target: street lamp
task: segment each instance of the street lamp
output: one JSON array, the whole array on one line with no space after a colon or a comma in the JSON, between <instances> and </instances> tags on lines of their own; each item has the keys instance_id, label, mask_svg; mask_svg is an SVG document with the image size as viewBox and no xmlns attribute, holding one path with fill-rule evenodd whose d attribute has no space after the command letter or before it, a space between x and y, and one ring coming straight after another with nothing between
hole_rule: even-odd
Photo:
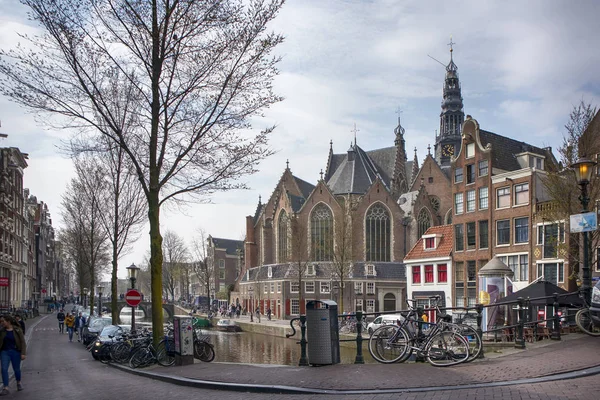
<instances>
[{"instance_id":1,"label":"street lamp","mask_svg":"<svg viewBox=\"0 0 600 400\"><path fill-rule=\"evenodd\" d=\"M131 289L135 289L135 284L137 277L138 272L140 268L139 268L133 263L128 267L126 268L128 273L128 277L131 283ZM135 331L135 307L131 306L131 331Z\"/></svg>"},{"instance_id":2,"label":"street lamp","mask_svg":"<svg viewBox=\"0 0 600 400\"><path fill-rule=\"evenodd\" d=\"M102 293L104 290L104 286L102 285L98 285L97 288L99 298L98 315L101 316L102 316L102 302L101 297L102 299Z\"/></svg>"},{"instance_id":3,"label":"street lamp","mask_svg":"<svg viewBox=\"0 0 600 400\"><path fill-rule=\"evenodd\" d=\"M594 167L597 163L584 157L575 162L572 166L575 172L577 182L581 190L581 194L579 199L583 208L582 213L588 213L588 205L590 200L588 195L587 188L591 178ZM588 231L583 231L583 257L582 280L582 285L581 290L588 304L590 304L591 298L591 277L589 261L589 256Z\"/></svg>"},{"instance_id":4,"label":"street lamp","mask_svg":"<svg viewBox=\"0 0 600 400\"><path fill-rule=\"evenodd\" d=\"M83 303L84 309L87 308L87 304L86 306L87 300L87 296L89 292L89 289L87 288L83 288L82 290L84 298L83 299Z\"/></svg>"}]
</instances>

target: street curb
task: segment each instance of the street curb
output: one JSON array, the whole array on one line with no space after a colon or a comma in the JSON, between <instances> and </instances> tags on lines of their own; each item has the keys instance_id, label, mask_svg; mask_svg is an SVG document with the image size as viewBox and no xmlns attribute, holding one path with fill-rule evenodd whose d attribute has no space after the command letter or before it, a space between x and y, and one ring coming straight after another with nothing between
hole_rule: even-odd
<instances>
[{"instance_id":1,"label":"street curb","mask_svg":"<svg viewBox=\"0 0 600 400\"><path fill-rule=\"evenodd\" d=\"M242 392L281 394L335 394L339 395L358 394L381 394L441 391L482 388L539 383L560 380L576 379L600 374L600 364L593 367L539 377L497 382L485 382L462 385L401 388L379 389L357 389L349 390L309 388L281 385L247 384L211 381L181 377L134 369L111 363L110 366L132 374L179 385L206 389Z\"/></svg>"}]
</instances>

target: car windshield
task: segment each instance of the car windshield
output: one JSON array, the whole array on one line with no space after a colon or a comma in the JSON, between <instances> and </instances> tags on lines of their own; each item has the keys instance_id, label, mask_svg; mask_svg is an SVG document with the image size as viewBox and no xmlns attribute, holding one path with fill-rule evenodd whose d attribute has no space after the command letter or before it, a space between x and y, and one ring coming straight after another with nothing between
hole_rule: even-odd
<instances>
[{"instance_id":1,"label":"car windshield","mask_svg":"<svg viewBox=\"0 0 600 400\"><path fill-rule=\"evenodd\" d=\"M112 325L108 325L110 326L105 326L102 330L100 334L100 336L115 336L117 333L123 329L118 326Z\"/></svg>"},{"instance_id":2,"label":"car windshield","mask_svg":"<svg viewBox=\"0 0 600 400\"><path fill-rule=\"evenodd\" d=\"M111 320L107 319L95 319L91 322L90 327L91 328L99 328L110 324Z\"/></svg>"}]
</instances>

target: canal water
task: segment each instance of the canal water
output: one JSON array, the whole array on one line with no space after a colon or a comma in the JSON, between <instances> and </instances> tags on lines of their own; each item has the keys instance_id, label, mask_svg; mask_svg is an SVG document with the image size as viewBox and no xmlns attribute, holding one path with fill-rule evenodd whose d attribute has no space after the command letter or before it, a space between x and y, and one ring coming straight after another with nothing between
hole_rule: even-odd
<instances>
[{"instance_id":1,"label":"canal water","mask_svg":"<svg viewBox=\"0 0 600 400\"><path fill-rule=\"evenodd\" d=\"M297 365L300 358L300 351L299 338L284 338L247 332L223 332L213 329L203 329L202 333L209 336L216 353L215 362L222 362L285 365ZM353 364L356 356L356 347L340 347L340 360L342 364ZM366 347L367 339L363 343L363 356L365 363L372 363L376 362L370 355ZM130 324L132 311L128 310L120 315L121 323ZM143 313L136 313L136 323L150 323L149 319L143 318Z\"/></svg>"}]
</instances>

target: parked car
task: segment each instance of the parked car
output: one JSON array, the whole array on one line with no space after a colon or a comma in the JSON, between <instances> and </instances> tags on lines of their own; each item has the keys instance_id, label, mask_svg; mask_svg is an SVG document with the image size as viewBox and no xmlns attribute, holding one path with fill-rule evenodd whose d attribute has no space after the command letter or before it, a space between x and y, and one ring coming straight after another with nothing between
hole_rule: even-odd
<instances>
[{"instance_id":1,"label":"parked car","mask_svg":"<svg viewBox=\"0 0 600 400\"><path fill-rule=\"evenodd\" d=\"M399 314L391 314L387 315L381 315L377 317L371 322L367 326L367 330L370 336L378 328L383 325L395 324L398 320L403 321L404 317Z\"/></svg>"},{"instance_id":2,"label":"parked car","mask_svg":"<svg viewBox=\"0 0 600 400\"><path fill-rule=\"evenodd\" d=\"M131 327L128 325L105 325L102 329L98 335L95 339L94 345L91 351L93 358L97 360L99 359L100 348L107 343L110 343L119 339L122 335L130 332Z\"/></svg>"},{"instance_id":3,"label":"parked car","mask_svg":"<svg viewBox=\"0 0 600 400\"><path fill-rule=\"evenodd\" d=\"M95 317L91 316L88 320L82 331L82 340L83 344L87 346L89 344L96 338L105 326L112 324L112 317Z\"/></svg>"}]
</instances>

